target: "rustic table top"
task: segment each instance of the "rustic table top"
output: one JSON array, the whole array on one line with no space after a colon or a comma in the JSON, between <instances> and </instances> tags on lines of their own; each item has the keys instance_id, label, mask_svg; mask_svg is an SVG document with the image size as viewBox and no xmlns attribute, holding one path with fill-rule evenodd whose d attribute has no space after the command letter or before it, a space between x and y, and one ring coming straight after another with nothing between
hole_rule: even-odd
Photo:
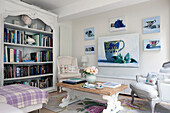
<instances>
[{"instance_id":1,"label":"rustic table top","mask_svg":"<svg viewBox=\"0 0 170 113\"><path fill-rule=\"evenodd\" d=\"M56 83L56 86L63 87L71 89L85 92L97 94L102 95L106 95L110 96L123 90L127 88L128 88L128 86L123 84L120 85L122 86L115 88L109 88L105 87L101 89L94 89L86 88L82 88L81 85L85 83L83 83L74 85L70 84L62 83Z\"/></svg>"}]
</instances>

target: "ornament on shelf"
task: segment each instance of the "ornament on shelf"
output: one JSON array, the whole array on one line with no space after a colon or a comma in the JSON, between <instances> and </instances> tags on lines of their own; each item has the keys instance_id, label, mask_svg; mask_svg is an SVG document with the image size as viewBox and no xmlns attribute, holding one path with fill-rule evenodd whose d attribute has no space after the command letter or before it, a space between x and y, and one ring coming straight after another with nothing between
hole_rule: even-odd
<instances>
[{"instance_id":1,"label":"ornament on shelf","mask_svg":"<svg viewBox=\"0 0 170 113\"><path fill-rule=\"evenodd\" d=\"M50 26L46 25L45 26L45 31L51 32L52 30Z\"/></svg>"},{"instance_id":2,"label":"ornament on shelf","mask_svg":"<svg viewBox=\"0 0 170 113\"><path fill-rule=\"evenodd\" d=\"M26 54L23 58L23 60L31 60L30 54Z\"/></svg>"},{"instance_id":3,"label":"ornament on shelf","mask_svg":"<svg viewBox=\"0 0 170 113\"><path fill-rule=\"evenodd\" d=\"M32 38L28 36L28 40L27 38L26 41L28 44L32 44L35 43L35 40Z\"/></svg>"},{"instance_id":4,"label":"ornament on shelf","mask_svg":"<svg viewBox=\"0 0 170 113\"><path fill-rule=\"evenodd\" d=\"M22 15L21 18L22 21L24 22L25 26L23 26L28 28L29 24L30 26L32 22L32 20L29 16L25 15Z\"/></svg>"}]
</instances>

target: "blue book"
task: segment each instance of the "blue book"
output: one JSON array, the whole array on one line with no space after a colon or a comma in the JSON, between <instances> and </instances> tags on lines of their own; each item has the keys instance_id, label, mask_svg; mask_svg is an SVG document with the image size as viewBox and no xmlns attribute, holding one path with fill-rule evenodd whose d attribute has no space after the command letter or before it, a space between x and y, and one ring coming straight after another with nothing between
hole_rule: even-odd
<instances>
[{"instance_id":1,"label":"blue book","mask_svg":"<svg viewBox=\"0 0 170 113\"><path fill-rule=\"evenodd\" d=\"M34 75L34 69L35 68L31 67L31 73L29 74Z\"/></svg>"},{"instance_id":2,"label":"blue book","mask_svg":"<svg viewBox=\"0 0 170 113\"><path fill-rule=\"evenodd\" d=\"M17 32L17 44L21 43L20 42L20 35L18 34L20 34L18 30Z\"/></svg>"},{"instance_id":3,"label":"blue book","mask_svg":"<svg viewBox=\"0 0 170 113\"><path fill-rule=\"evenodd\" d=\"M42 74L42 66L40 66L40 72L38 73Z\"/></svg>"},{"instance_id":4,"label":"blue book","mask_svg":"<svg viewBox=\"0 0 170 113\"><path fill-rule=\"evenodd\" d=\"M45 46L49 47L49 36L47 34L47 45Z\"/></svg>"}]
</instances>

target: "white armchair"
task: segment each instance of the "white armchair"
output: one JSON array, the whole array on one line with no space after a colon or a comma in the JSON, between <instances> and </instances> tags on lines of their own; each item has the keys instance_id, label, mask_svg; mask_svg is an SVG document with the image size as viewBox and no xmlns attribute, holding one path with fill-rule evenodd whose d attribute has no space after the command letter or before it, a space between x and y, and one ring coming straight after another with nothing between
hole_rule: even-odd
<instances>
[{"instance_id":1,"label":"white armchair","mask_svg":"<svg viewBox=\"0 0 170 113\"><path fill-rule=\"evenodd\" d=\"M69 56L59 56L57 59L58 73L58 82L62 82L60 81L70 78L79 78L81 77L81 73L79 71L78 67L77 58L76 58Z\"/></svg>"},{"instance_id":2,"label":"white armchair","mask_svg":"<svg viewBox=\"0 0 170 113\"><path fill-rule=\"evenodd\" d=\"M146 79L146 76L142 76L140 75L136 77L136 82L130 84L130 88L132 89L131 93L132 99L132 103L131 101L132 105L134 100L134 95L135 93L138 97L146 99L149 101L151 108L151 112L154 113L154 109L156 104L158 103L167 102L165 103L170 103L170 95L169 97L170 91L170 79L157 80L157 84L155 85L150 85L145 83ZM161 76L161 75L162 74L158 75Z\"/></svg>"}]
</instances>

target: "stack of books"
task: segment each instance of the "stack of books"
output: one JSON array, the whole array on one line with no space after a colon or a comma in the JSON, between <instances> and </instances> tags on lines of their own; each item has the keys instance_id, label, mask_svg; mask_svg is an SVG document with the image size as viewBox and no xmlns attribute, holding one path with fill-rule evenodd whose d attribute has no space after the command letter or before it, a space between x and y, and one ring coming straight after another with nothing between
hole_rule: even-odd
<instances>
[{"instance_id":1,"label":"stack of books","mask_svg":"<svg viewBox=\"0 0 170 113\"><path fill-rule=\"evenodd\" d=\"M105 82L107 83L103 83L103 87L114 88L120 87L122 85L120 83L110 82Z\"/></svg>"},{"instance_id":2,"label":"stack of books","mask_svg":"<svg viewBox=\"0 0 170 113\"><path fill-rule=\"evenodd\" d=\"M73 85L81 83L86 82L86 80L81 78L70 78L72 79L68 79L64 81L62 81L63 83L72 84Z\"/></svg>"}]
</instances>

